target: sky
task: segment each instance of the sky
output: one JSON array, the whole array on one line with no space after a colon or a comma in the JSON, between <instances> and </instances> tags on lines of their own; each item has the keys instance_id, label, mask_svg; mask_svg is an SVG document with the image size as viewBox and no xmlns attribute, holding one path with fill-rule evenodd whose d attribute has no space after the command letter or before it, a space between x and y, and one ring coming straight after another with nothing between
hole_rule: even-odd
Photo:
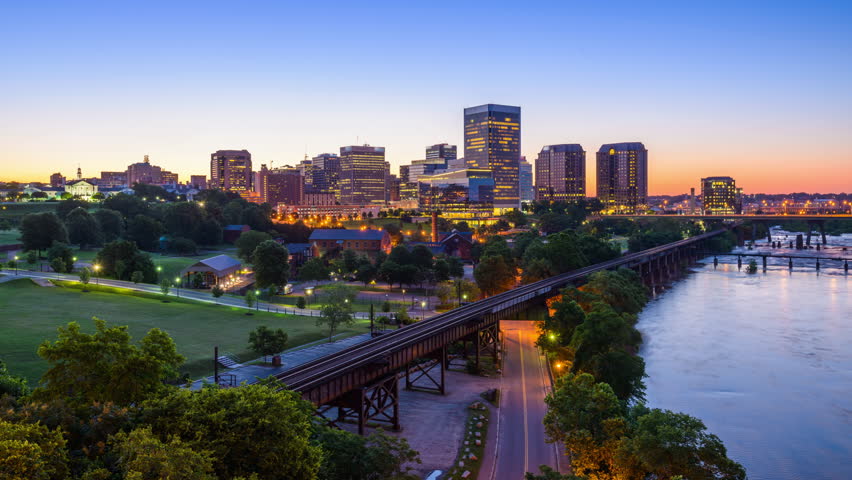
<instances>
[{"instance_id":1,"label":"sky","mask_svg":"<svg viewBox=\"0 0 852 480\"><path fill-rule=\"evenodd\" d=\"M594 152L604 143L641 140L649 151L649 194L680 194L698 186L701 176L732 175L746 193L851 192L852 182L852 2L585 2L564 0L557 2L514 1L418 2L1 2L0 7L0 180L46 181L53 171L72 177L79 163L85 177L122 169L149 154L151 162L181 175L209 174L209 154L219 149L248 149L255 164L286 165L348 144L384 145L392 169L425 156L425 146L445 142L462 146L462 109L489 102L522 107L522 152L532 163L544 144L581 143L587 152L588 191L594 193Z\"/></svg>"}]
</instances>

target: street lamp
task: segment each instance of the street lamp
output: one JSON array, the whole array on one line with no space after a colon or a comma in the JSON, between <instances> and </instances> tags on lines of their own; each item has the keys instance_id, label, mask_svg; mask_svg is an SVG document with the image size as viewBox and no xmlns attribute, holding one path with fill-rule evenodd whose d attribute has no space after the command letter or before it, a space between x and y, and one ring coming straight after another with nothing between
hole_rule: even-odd
<instances>
[{"instance_id":1,"label":"street lamp","mask_svg":"<svg viewBox=\"0 0 852 480\"><path fill-rule=\"evenodd\" d=\"M405 296L406 290L404 289L402 289L402 300L404 304L405 302Z\"/></svg>"},{"instance_id":2,"label":"street lamp","mask_svg":"<svg viewBox=\"0 0 852 480\"><path fill-rule=\"evenodd\" d=\"M96 281L96 285L99 285L99 281L98 272L100 268L100 265L94 263L93 268L95 275Z\"/></svg>"},{"instance_id":3,"label":"street lamp","mask_svg":"<svg viewBox=\"0 0 852 480\"><path fill-rule=\"evenodd\" d=\"M421 321L424 319L425 315L426 300L423 301L421 301Z\"/></svg>"},{"instance_id":4,"label":"street lamp","mask_svg":"<svg viewBox=\"0 0 852 480\"><path fill-rule=\"evenodd\" d=\"M308 302L310 305L310 297L313 293L313 288L309 287L305 289L305 292L308 297Z\"/></svg>"},{"instance_id":5,"label":"street lamp","mask_svg":"<svg viewBox=\"0 0 852 480\"><path fill-rule=\"evenodd\" d=\"M176 293L176 297L180 298L179 297L179 293L181 278L179 277L175 277Z\"/></svg>"},{"instance_id":6,"label":"street lamp","mask_svg":"<svg viewBox=\"0 0 852 480\"><path fill-rule=\"evenodd\" d=\"M255 301L256 311L259 311L259 300L260 290L255 290L255 295L256 297Z\"/></svg>"},{"instance_id":7,"label":"street lamp","mask_svg":"<svg viewBox=\"0 0 852 480\"><path fill-rule=\"evenodd\" d=\"M16 277L18 274L18 264L19 258L17 255L15 257L14 255L15 272Z\"/></svg>"}]
</instances>

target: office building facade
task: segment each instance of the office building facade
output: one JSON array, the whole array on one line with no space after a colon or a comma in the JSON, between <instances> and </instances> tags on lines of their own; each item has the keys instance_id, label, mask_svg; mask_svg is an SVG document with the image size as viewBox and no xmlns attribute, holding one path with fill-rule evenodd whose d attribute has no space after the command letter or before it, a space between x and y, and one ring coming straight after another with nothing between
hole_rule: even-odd
<instances>
[{"instance_id":1,"label":"office building facade","mask_svg":"<svg viewBox=\"0 0 852 480\"><path fill-rule=\"evenodd\" d=\"M332 193L339 201L340 197L340 185L341 165L339 156L331 153L324 153L314 157L311 161L312 165L312 186L311 191L317 193Z\"/></svg>"},{"instance_id":2,"label":"office building facade","mask_svg":"<svg viewBox=\"0 0 852 480\"><path fill-rule=\"evenodd\" d=\"M533 174L533 166L527 161L525 157L522 157L519 163L519 193L521 204L527 204L533 202L535 198L535 192Z\"/></svg>"},{"instance_id":3,"label":"office building facade","mask_svg":"<svg viewBox=\"0 0 852 480\"><path fill-rule=\"evenodd\" d=\"M537 201L552 201L575 202L585 198L586 192L585 180L586 176L586 153L580 144L558 144L544 146L539 153L535 163L535 193Z\"/></svg>"},{"instance_id":4,"label":"office building facade","mask_svg":"<svg viewBox=\"0 0 852 480\"><path fill-rule=\"evenodd\" d=\"M385 160L385 147L364 146L346 146L340 148L340 203L349 205L374 204L384 204L386 200L386 184L389 173L389 165Z\"/></svg>"},{"instance_id":5,"label":"office building facade","mask_svg":"<svg viewBox=\"0 0 852 480\"><path fill-rule=\"evenodd\" d=\"M495 211L511 210L520 206L519 182L519 166L521 146L521 112L519 107L491 104L487 104L464 109L464 156L467 168L487 169L492 171L495 184L494 201Z\"/></svg>"},{"instance_id":6,"label":"office building facade","mask_svg":"<svg viewBox=\"0 0 852 480\"><path fill-rule=\"evenodd\" d=\"M487 217L492 215L494 210L494 200L495 182L493 178L493 172L489 169L479 169L470 168L455 171L439 173L433 175L421 177L417 183L418 187L419 207L423 209L434 210L441 210L443 216L447 218L466 218Z\"/></svg>"},{"instance_id":7,"label":"office building facade","mask_svg":"<svg viewBox=\"0 0 852 480\"><path fill-rule=\"evenodd\" d=\"M742 199L741 190L736 187L736 182L732 177L722 176L701 178L701 182L703 205L703 210L705 215L719 215L742 214Z\"/></svg>"},{"instance_id":8,"label":"office building facade","mask_svg":"<svg viewBox=\"0 0 852 480\"><path fill-rule=\"evenodd\" d=\"M439 160L449 161L457 159L457 146L444 143L432 145L426 148L426 160Z\"/></svg>"},{"instance_id":9,"label":"office building facade","mask_svg":"<svg viewBox=\"0 0 852 480\"><path fill-rule=\"evenodd\" d=\"M597 153L597 197L602 203L605 210L614 213L636 213L647 206L647 196L648 178L647 174L648 152L641 142L626 142L602 145Z\"/></svg>"},{"instance_id":10,"label":"office building facade","mask_svg":"<svg viewBox=\"0 0 852 480\"><path fill-rule=\"evenodd\" d=\"M211 155L211 172L209 186L211 188L239 192L252 192L252 165L251 154L246 150L219 150Z\"/></svg>"}]
</instances>

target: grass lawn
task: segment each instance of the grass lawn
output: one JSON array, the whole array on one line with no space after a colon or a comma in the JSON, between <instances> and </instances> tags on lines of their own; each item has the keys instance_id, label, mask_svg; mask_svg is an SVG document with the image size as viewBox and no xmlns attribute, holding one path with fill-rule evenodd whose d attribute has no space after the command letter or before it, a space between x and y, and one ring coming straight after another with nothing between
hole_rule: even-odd
<instances>
[{"instance_id":1,"label":"grass lawn","mask_svg":"<svg viewBox=\"0 0 852 480\"><path fill-rule=\"evenodd\" d=\"M16 244L20 243L19 237L21 233L16 229L11 229L13 230L0 231L0 245L5 245Z\"/></svg>"},{"instance_id":2,"label":"grass lawn","mask_svg":"<svg viewBox=\"0 0 852 480\"><path fill-rule=\"evenodd\" d=\"M55 212L58 202L5 202L0 205L0 218L4 218L9 219L16 223L25 215L31 213L40 213L48 211Z\"/></svg>"},{"instance_id":3,"label":"grass lawn","mask_svg":"<svg viewBox=\"0 0 852 480\"><path fill-rule=\"evenodd\" d=\"M277 295L272 298L272 303L295 306L300 295L293 295L283 296ZM362 300L357 300L353 304L353 311L358 312L369 312L370 307L370 303ZM306 309L314 309L318 310L322 308L323 304L317 301L317 295L311 295L311 303L306 304ZM389 302L393 311L398 311L403 306L403 302L393 300ZM381 309L384 299L373 304L377 315L381 315ZM405 305L409 310L411 307L410 302L406 302Z\"/></svg>"},{"instance_id":4,"label":"grass lawn","mask_svg":"<svg viewBox=\"0 0 852 480\"><path fill-rule=\"evenodd\" d=\"M106 291L91 291L84 293L77 287L59 286L50 288L37 286L27 279L0 283L0 310L3 314L3 320L0 324L0 357L12 372L27 377L32 386L48 366L36 354L37 346L46 339L55 340L57 327L66 325L70 321L78 321L85 331L92 332L94 327L91 317L96 316L112 324L127 325L134 341L138 341L151 328L159 328L170 334L176 343L178 351L188 359L181 369L193 378L212 373L213 346L218 345L221 351L231 352L246 361L258 357L247 348L249 332L260 325L283 329L289 336L289 348L324 338L328 331L315 326L316 318L258 312L248 317L242 309L172 298L169 303L163 303L156 294L135 293L125 290L100 288ZM362 333L369 330L369 321L362 320L352 327L341 329L339 333L348 334Z\"/></svg>"}]
</instances>

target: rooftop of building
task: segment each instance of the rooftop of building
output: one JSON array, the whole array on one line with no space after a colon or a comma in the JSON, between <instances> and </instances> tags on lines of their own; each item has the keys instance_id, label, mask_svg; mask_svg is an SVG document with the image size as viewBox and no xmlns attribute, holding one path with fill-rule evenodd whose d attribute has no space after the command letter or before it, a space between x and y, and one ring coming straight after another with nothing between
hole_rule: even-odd
<instances>
[{"instance_id":1,"label":"rooftop of building","mask_svg":"<svg viewBox=\"0 0 852 480\"><path fill-rule=\"evenodd\" d=\"M477 106L465 108L463 113L466 115L489 112L495 112L515 114L521 114L521 107L496 104L485 104Z\"/></svg>"},{"instance_id":2,"label":"rooftop of building","mask_svg":"<svg viewBox=\"0 0 852 480\"><path fill-rule=\"evenodd\" d=\"M547 145L542 148L542 152L548 151L553 152L584 152L583 147L579 144L556 144L554 145Z\"/></svg>"},{"instance_id":3,"label":"rooftop of building","mask_svg":"<svg viewBox=\"0 0 852 480\"><path fill-rule=\"evenodd\" d=\"M620 142L622 143L603 144L598 151L600 153L605 153L613 149L616 151L643 150L646 150L645 146L640 142Z\"/></svg>"},{"instance_id":4,"label":"rooftop of building","mask_svg":"<svg viewBox=\"0 0 852 480\"><path fill-rule=\"evenodd\" d=\"M364 230L344 229L317 229L312 232L309 241L324 240L382 240L387 233L382 230L378 230L368 229Z\"/></svg>"},{"instance_id":5,"label":"rooftop of building","mask_svg":"<svg viewBox=\"0 0 852 480\"><path fill-rule=\"evenodd\" d=\"M189 272L202 271L211 271L221 275L222 274L226 274L236 270L242 265L238 260L226 255L220 255L201 260L181 271L185 274Z\"/></svg>"}]
</instances>

